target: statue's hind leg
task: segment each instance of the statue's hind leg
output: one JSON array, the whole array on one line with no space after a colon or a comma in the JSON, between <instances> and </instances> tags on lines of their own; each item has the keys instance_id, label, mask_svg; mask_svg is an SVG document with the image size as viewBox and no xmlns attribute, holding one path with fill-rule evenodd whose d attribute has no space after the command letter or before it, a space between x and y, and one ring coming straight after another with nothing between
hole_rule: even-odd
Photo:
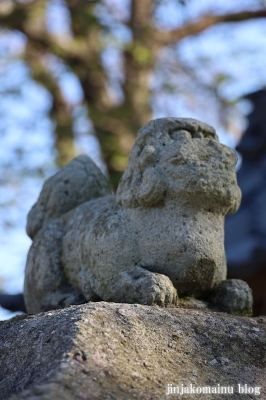
<instances>
[{"instance_id":1,"label":"statue's hind leg","mask_svg":"<svg viewBox=\"0 0 266 400\"><path fill-rule=\"evenodd\" d=\"M213 305L226 312L231 314L244 315L252 316L252 307L253 303L252 292L247 283L239 279L230 279L222 281L219 285L216 286L214 293L210 299L210 301Z\"/></svg>"},{"instance_id":2,"label":"statue's hind leg","mask_svg":"<svg viewBox=\"0 0 266 400\"><path fill-rule=\"evenodd\" d=\"M49 223L38 232L34 238L34 241L30 249L28 256L25 274L24 293L25 304L28 313L36 313L53 309L65 308L72 304L81 304L86 302L86 300L81 292L72 286L67 280L63 268L61 259L62 249L62 238L64 230L64 222L60 219L55 219Z\"/></svg>"}]
</instances>

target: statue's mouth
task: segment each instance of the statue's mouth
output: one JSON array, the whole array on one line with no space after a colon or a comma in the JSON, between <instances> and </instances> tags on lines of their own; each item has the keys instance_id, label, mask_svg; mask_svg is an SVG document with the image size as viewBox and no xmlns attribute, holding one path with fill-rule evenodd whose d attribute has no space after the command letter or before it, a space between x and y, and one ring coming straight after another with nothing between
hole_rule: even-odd
<instances>
[{"instance_id":1,"label":"statue's mouth","mask_svg":"<svg viewBox=\"0 0 266 400\"><path fill-rule=\"evenodd\" d=\"M190 159L185 159L181 154L177 154L177 155L170 157L168 160L169 163L175 166L178 166L187 164L196 169L200 171L206 171L206 172L211 169L215 171L216 170L222 171L222 170L226 169L226 163L222 162L218 164L213 164L212 160Z\"/></svg>"},{"instance_id":2,"label":"statue's mouth","mask_svg":"<svg viewBox=\"0 0 266 400\"><path fill-rule=\"evenodd\" d=\"M237 162L237 158L236 153L232 150L221 144L216 142L215 145L213 140L209 140L211 141L206 141L206 146L203 142L198 150L197 148L197 153L194 157L190 154L193 149L192 147L191 152L189 147L182 148L177 149L173 147L172 154L168 154L168 163L174 166L181 166L187 164L193 169L198 169L199 171L210 170L216 171L222 173L225 169L229 173L235 173L235 166ZM207 153L209 145L211 147L209 153Z\"/></svg>"},{"instance_id":3,"label":"statue's mouth","mask_svg":"<svg viewBox=\"0 0 266 400\"><path fill-rule=\"evenodd\" d=\"M169 160L169 164L170 163L173 165L183 165L187 163L187 162L182 156L178 155L177 155L173 157L172 156Z\"/></svg>"},{"instance_id":4,"label":"statue's mouth","mask_svg":"<svg viewBox=\"0 0 266 400\"><path fill-rule=\"evenodd\" d=\"M195 183L197 189L204 190L209 187L214 188L216 183L223 187L227 186L229 184L235 186L237 183L234 169L226 161L214 162L213 163L213 159L206 160L200 159L188 159L184 158L181 154L177 154L172 156L168 159L169 166L172 165L172 172L176 171L176 175L172 175L175 179L180 180L186 180ZM190 171L189 174L186 172Z\"/></svg>"}]
</instances>

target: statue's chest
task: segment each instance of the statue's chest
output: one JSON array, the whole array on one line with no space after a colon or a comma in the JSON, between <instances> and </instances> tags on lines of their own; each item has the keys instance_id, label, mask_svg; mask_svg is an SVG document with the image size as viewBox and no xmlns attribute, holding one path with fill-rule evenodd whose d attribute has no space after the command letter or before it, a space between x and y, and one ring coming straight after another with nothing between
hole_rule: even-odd
<instances>
[{"instance_id":1,"label":"statue's chest","mask_svg":"<svg viewBox=\"0 0 266 400\"><path fill-rule=\"evenodd\" d=\"M223 237L223 230L221 224L212 220L208 221L207 217L200 219L199 217L189 218L185 215L170 219L159 218L147 221L142 224L142 228L138 233L138 242L141 258L146 263L169 265L181 263L183 264L191 263L201 255L209 259L215 259L218 253L224 252Z\"/></svg>"}]
</instances>

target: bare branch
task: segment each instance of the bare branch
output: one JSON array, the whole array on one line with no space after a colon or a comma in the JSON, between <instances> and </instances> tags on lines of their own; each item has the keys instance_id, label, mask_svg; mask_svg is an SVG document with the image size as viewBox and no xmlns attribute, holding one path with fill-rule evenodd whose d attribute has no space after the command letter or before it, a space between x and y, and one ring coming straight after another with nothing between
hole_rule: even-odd
<instances>
[{"instance_id":1,"label":"bare branch","mask_svg":"<svg viewBox=\"0 0 266 400\"><path fill-rule=\"evenodd\" d=\"M165 31L161 30L154 31L153 36L154 41L161 47L167 45L172 44L179 41L187 36L196 35L209 28L217 24L222 23L239 22L252 19L265 18L266 16L266 10L260 10L258 11L244 11L236 13L220 15L207 15L203 16L198 20L194 22L188 24L180 28L174 29L169 31Z\"/></svg>"}]
</instances>

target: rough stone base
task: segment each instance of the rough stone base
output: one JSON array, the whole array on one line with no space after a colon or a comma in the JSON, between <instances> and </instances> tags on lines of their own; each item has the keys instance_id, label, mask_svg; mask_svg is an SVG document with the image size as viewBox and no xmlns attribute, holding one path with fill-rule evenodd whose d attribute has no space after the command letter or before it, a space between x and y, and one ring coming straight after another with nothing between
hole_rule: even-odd
<instances>
[{"instance_id":1,"label":"rough stone base","mask_svg":"<svg viewBox=\"0 0 266 400\"><path fill-rule=\"evenodd\" d=\"M39 314L25 318L21 317L0 324L0 398L5 399L46 400L103 399L107 400L120 399L157 400L174 398L191 399L266 399L266 319L260 318L233 317L226 314L212 312L204 309L164 308L135 305L98 302L75 306L66 309ZM234 395L217 394L208 395L192 394L177 396L166 395L168 383L174 386L191 385L200 387L207 386L234 386ZM261 387L260 396L237 394L237 384Z\"/></svg>"}]
</instances>

